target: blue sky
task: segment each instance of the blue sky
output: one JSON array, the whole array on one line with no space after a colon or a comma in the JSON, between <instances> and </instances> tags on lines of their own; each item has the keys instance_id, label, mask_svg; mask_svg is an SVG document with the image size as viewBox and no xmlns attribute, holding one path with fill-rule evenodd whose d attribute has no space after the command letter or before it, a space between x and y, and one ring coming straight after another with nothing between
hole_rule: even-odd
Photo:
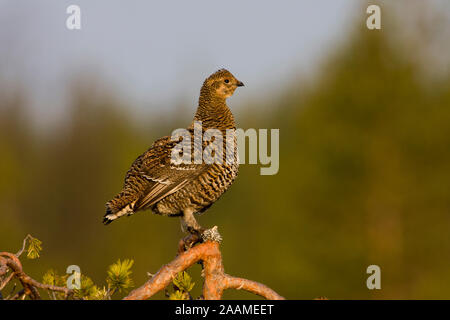
<instances>
[{"instance_id":1,"label":"blue sky","mask_svg":"<svg viewBox=\"0 0 450 320\"><path fill-rule=\"evenodd\" d=\"M334 49L341 38L345 36L355 14L361 14L361 22L365 22L364 9L360 1L352 0L268 1L239 1L235 0L219 1L203 0L181 1L57 0L2 0L0 4L0 42L9 44L0 48L0 66L4 77L19 81L32 92L33 112L38 120L47 121L65 114L64 99L69 79L86 70L106 81L105 86L114 88L125 100L132 113L156 109L170 110L177 102L184 99L195 107L200 86L204 78L219 68L226 67L247 85L241 96L243 100L277 91L296 74L310 72L324 56ZM80 5L82 29L78 31L71 31L66 28L66 8L71 4Z\"/></svg>"}]
</instances>

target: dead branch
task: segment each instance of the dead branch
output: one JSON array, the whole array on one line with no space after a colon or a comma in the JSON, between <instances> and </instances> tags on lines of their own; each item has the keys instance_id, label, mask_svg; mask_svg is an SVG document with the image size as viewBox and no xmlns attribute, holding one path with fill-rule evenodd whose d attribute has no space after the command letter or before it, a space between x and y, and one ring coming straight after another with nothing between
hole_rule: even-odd
<instances>
[{"instance_id":1,"label":"dead branch","mask_svg":"<svg viewBox=\"0 0 450 320\"><path fill-rule=\"evenodd\" d=\"M245 290L270 300L284 300L284 298L268 287L260 283L246 279L234 277L229 275L224 272L221 253L219 249L219 242L209 240L205 242L195 246L184 252L179 254L173 261L163 267L150 279L145 284L131 292L124 300L142 300L147 299L167 287L178 273L184 271L198 261L202 261L204 268L204 276L203 295L205 300L220 300L224 290L229 289Z\"/></svg>"},{"instance_id":2,"label":"dead branch","mask_svg":"<svg viewBox=\"0 0 450 320\"><path fill-rule=\"evenodd\" d=\"M17 255L7 252L0 252L0 268L6 275L7 269L11 269L11 273L0 285L0 290L4 288L9 281L13 278L17 278L23 286L23 289L14 295L11 299L23 299L27 296L30 296L31 299L36 300L41 298L39 293L38 288L46 290L62 292L65 294L65 298L73 294L73 290L64 287L60 287L41 283L33 279L24 272L23 271L22 265ZM24 251L20 250L18 254Z\"/></svg>"},{"instance_id":3,"label":"dead branch","mask_svg":"<svg viewBox=\"0 0 450 320\"><path fill-rule=\"evenodd\" d=\"M21 257L20 256L24 251L26 247L27 241L31 239L33 237L29 234L26 234L28 235L24 238L23 243L23 245L21 249L15 254L17 257Z\"/></svg>"}]
</instances>

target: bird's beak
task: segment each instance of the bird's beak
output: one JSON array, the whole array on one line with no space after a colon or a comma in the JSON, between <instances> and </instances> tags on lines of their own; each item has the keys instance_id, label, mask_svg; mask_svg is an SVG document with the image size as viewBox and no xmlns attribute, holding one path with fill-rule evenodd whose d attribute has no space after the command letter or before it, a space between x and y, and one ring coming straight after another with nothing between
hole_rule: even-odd
<instances>
[{"instance_id":1,"label":"bird's beak","mask_svg":"<svg viewBox=\"0 0 450 320\"><path fill-rule=\"evenodd\" d=\"M244 85L244 83L240 81L238 81L236 85L239 87L245 86Z\"/></svg>"}]
</instances>

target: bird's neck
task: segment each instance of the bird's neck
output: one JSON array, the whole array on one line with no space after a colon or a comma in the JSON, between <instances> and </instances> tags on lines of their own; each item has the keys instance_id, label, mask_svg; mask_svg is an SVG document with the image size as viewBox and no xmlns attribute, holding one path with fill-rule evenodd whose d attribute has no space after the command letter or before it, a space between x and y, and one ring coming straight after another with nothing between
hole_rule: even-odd
<instances>
[{"instance_id":1,"label":"bird's neck","mask_svg":"<svg viewBox=\"0 0 450 320\"><path fill-rule=\"evenodd\" d=\"M199 105L195 115L193 121L201 121L204 130L211 128L222 130L231 129L235 129L235 124L233 115L231 111L227 106L225 98L219 97L206 90L203 87L200 94Z\"/></svg>"}]
</instances>

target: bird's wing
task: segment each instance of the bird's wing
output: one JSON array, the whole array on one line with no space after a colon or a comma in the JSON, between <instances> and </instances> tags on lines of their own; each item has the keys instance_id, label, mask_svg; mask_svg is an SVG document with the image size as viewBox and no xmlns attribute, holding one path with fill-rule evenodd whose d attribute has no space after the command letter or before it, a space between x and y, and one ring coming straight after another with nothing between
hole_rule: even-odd
<instances>
[{"instance_id":1,"label":"bird's wing","mask_svg":"<svg viewBox=\"0 0 450 320\"><path fill-rule=\"evenodd\" d=\"M171 141L170 137L165 137L156 141L150 149L135 161L130 171L134 174L140 175L148 182L142 196L137 201L134 206L134 210L144 209L148 208L167 196L177 191L196 178L202 173L207 170L210 165L202 164L174 164L171 160L172 149L179 141Z\"/></svg>"}]
</instances>

